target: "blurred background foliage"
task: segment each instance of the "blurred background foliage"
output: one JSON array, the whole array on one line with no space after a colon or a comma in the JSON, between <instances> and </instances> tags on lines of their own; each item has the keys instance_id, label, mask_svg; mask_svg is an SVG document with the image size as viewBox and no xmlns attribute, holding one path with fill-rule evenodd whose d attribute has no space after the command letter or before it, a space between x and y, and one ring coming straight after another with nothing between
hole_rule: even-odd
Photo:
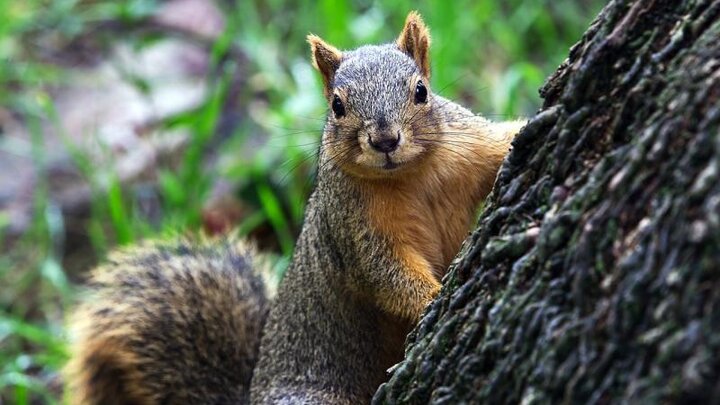
<instances>
[{"instance_id":1,"label":"blurred background foliage","mask_svg":"<svg viewBox=\"0 0 720 405\"><path fill-rule=\"evenodd\" d=\"M67 357L63 327L64 312L72 303L83 273L116 245L127 245L146 238L171 237L181 232L231 232L256 239L261 247L275 255L279 272L287 265L302 218L304 203L312 185L314 158L326 111L319 80L309 62L306 34L312 31L341 49L394 40L409 10L418 9L432 30L432 89L496 120L532 115L540 103L537 90L567 55L568 48L579 39L604 2L600 0L511 0L405 1L205 0L0 0L0 249L0 403L62 403L62 389L58 371ZM112 133L115 128L77 131L68 122L70 111L87 120L99 96L82 99L72 89L95 84L81 81L110 70L110 82L122 82L125 90L151 102L132 107L140 110L187 97L193 100L176 109L148 115L131 122L130 143L109 142L103 131ZM158 102L156 89L165 74L145 75L131 66L140 53L153 50L168 40L191 44L196 60L189 87L180 89ZM139 176L124 173L123 155L132 165L136 142L176 145L167 152L156 151ZM23 177L23 170L31 173L25 194L6 190L1 177ZM129 108L125 99L115 100L105 100L117 114ZM65 194L67 177L83 186ZM80 104L80 114L66 106L72 103ZM27 167L6 162L30 162Z\"/></svg>"}]
</instances>

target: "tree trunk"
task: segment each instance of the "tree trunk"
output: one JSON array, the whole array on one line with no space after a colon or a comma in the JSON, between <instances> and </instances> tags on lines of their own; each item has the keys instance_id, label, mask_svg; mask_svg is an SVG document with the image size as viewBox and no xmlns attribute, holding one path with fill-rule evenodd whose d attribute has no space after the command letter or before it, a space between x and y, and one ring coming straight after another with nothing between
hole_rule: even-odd
<instances>
[{"instance_id":1,"label":"tree trunk","mask_svg":"<svg viewBox=\"0 0 720 405\"><path fill-rule=\"evenodd\" d=\"M720 118L720 1L616 0L606 7L541 91L545 105L514 141L514 148L502 168L478 226L444 280L444 288L408 339L406 357L376 394L373 403L615 403L720 402Z\"/></svg>"}]
</instances>

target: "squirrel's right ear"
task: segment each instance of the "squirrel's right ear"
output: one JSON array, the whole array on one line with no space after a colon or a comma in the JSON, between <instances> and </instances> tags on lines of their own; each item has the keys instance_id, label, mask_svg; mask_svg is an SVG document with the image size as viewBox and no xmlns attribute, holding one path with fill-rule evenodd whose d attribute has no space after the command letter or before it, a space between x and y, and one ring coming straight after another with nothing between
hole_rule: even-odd
<instances>
[{"instance_id":1,"label":"squirrel's right ear","mask_svg":"<svg viewBox=\"0 0 720 405\"><path fill-rule=\"evenodd\" d=\"M429 48L431 40L429 32L420 15L417 11L411 11L407 16L404 27L396 42L401 51L413 58L424 76L430 78Z\"/></svg>"},{"instance_id":2,"label":"squirrel's right ear","mask_svg":"<svg viewBox=\"0 0 720 405\"><path fill-rule=\"evenodd\" d=\"M311 47L312 58L313 64L317 70L321 73L323 79L325 95L329 98L330 92L330 87L336 71L339 67L342 57L342 53L337 49L331 45L328 44L316 35L311 34L307 36L307 40Z\"/></svg>"}]
</instances>

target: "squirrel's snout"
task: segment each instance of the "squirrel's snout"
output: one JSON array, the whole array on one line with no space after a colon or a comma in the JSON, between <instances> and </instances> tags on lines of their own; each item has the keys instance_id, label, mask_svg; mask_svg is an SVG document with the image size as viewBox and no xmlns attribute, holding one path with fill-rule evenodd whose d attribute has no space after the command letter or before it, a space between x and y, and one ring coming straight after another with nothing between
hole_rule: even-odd
<instances>
[{"instance_id":1,"label":"squirrel's snout","mask_svg":"<svg viewBox=\"0 0 720 405\"><path fill-rule=\"evenodd\" d=\"M400 141L400 134L399 132L396 134L392 134L382 135L374 139L371 135L369 138L369 143L372 148L380 152L385 153L390 153L396 149Z\"/></svg>"}]
</instances>

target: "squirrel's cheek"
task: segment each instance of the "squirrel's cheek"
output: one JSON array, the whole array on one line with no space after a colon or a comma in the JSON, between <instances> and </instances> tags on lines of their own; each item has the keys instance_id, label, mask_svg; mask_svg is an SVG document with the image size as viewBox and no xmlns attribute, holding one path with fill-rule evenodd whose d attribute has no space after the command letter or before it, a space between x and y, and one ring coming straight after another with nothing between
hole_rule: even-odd
<instances>
[{"instance_id":1,"label":"squirrel's cheek","mask_svg":"<svg viewBox=\"0 0 720 405\"><path fill-rule=\"evenodd\" d=\"M369 140L370 139L369 135L365 134L359 134L358 139L358 143L360 147L361 152L364 154L368 154L373 152Z\"/></svg>"}]
</instances>

